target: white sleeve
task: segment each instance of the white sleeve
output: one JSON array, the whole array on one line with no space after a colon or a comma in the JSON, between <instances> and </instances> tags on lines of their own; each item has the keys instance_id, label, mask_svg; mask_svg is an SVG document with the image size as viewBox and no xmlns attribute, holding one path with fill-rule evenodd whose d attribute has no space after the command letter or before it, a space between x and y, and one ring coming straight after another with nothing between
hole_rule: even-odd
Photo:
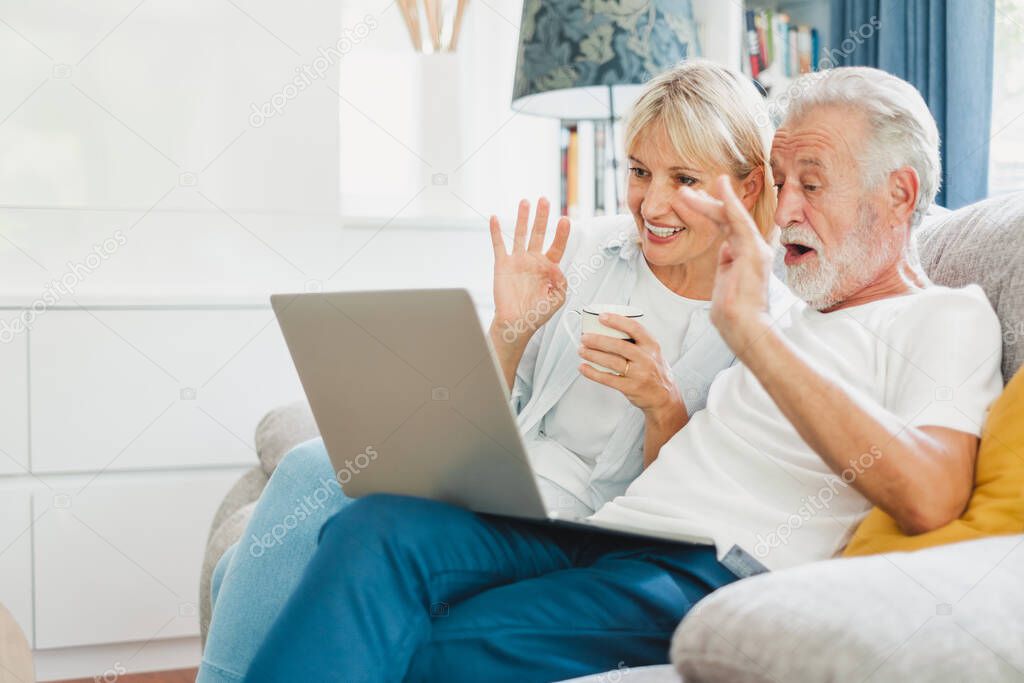
<instances>
[{"instance_id":1,"label":"white sleeve","mask_svg":"<svg viewBox=\"0 0 1024 683\"><path fill-rule=\"evenodd\" d=\"M886 370L887 384L886 407L909 426L939 426L980 436L989 406L1003 389L1001 371L1002 345L1000 322L980 287L972 287L933 293L900 316L894 326L896 330Z\"/></svg>"}]
</instances>

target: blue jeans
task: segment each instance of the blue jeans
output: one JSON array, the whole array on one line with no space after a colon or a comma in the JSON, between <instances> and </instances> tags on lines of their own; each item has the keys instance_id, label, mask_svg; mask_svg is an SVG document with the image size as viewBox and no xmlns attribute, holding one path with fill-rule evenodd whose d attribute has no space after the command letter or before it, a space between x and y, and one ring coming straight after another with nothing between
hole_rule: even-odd
<instances>
[{"instance_id":1,"label":"blue jeans","mask_svg":"<svg viewBox=\"0 0 1024 683\"><path fill-rule=\"evenodd\" d=\"M240 542L228 549L217 565L211 581L214 609L197 683L235 683L241 680L257 650L316 550L319 531L327 520L351 501L341 491L321 439L315 439L298 446L286 455L276 469L258 503Z\"/></svg>"},{"instance_id":2,"label":"blue jeans","mask_svg":"<svg viewBox=\"0 0 1024 683\"><path fill-rule=\"evenodd\" d=\"M717 561L713 547L668 543L481 515L442 503L400 496L373 495L351 503L322 526L318 550L254 659L245 681L343 681L347 683L391 681L552 681L614 669L666 662L669 641L678 622L700 598L738 578Z\"/></svg>"},{"instance_id":3,"label":"blue jeans","mask_svg":"<svg viewBox=\"0 0 1024 683\"><path fill-rule=\"evenodd\" d=\"M228 548L216 566L210 583L214 609L197 683L236 683L242 680L256 652L314 554L320 529L327 520L350 502L339 486L322 440L318 438L297 446L282 459L261 496L240 542ZM583 516L593 512L552 482L539 481L546 501L566 512Z\"/></svg>"}]
</instances>

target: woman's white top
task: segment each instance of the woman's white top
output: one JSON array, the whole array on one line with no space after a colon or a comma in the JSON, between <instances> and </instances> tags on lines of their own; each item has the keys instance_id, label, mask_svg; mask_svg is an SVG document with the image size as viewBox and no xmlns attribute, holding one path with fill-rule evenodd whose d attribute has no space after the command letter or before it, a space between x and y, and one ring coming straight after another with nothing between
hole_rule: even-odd
<instances>
[{"instance_id":1,"label":"woman's white top","mask_svg":"<svg viewBox=\"0 0 1024 683\"><path fill-rule=\"evenodd\" d=\"M564 448L565 452L555 460L562 470L556 480L575 495L584 497L590 476L596 462L624 413L631 409L631 404L621 392L597 383L579 375L543 420L541 434ZM693 313L710 309L710 302L682 297L668 288L659 280L642 256L638 257L637 281L628 304L638 308L645 314L638 320L660 345L662 354L671 367L682 353L684 339ZM548 468L548 477L557 474Z\"/></svg>"}]
</instances>

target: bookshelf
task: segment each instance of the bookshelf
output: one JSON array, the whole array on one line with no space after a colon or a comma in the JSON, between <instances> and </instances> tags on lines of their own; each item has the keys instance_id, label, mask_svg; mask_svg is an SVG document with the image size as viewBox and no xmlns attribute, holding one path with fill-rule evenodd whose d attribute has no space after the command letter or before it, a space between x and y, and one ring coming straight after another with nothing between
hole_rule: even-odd
<instances>
[{"instance_id":1,"label":"bookshelf","mask_svg":"<svg viewBox=\"0 0 1024 683\"><path fill-rule=\"evenodd\" d=\"M742 51L741 68L749 75L755 78L771 93L774 88L783 87L792 79L803 73L817 70L822 56L828 52L831 35L831 10L828 0L746 0L742 22L744 37Z\"/></svg>"},{"instance_id":2,"label":"bookshelf","mask_svg":"<svg viewBox=\"0 0 1024 683\"><path fill-rule=\"evenodd\" d=\"M823 33L823 39L827 39L831 20L830 0L748 0L744 3L747 9L762 9L788 13L795 23L813 26Z\"/></svg>"}]
</instances>

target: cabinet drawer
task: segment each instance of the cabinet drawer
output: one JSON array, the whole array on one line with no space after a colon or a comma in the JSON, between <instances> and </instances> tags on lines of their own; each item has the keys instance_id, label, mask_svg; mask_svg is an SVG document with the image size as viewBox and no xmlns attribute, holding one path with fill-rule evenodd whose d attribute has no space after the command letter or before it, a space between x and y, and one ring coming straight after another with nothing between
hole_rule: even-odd
<instances>
[{"instance_id":1,"label":"cabinet drawer","mask_svg":"<svg viewBox=\"0 0 1024 683\"><path fill-rule=\"evenodd\" d=\"M14 333L7 323L19 314L14 311L0 311L0 475L22 473L28 469L28 392L27 333Z\"/></svg>"},{"instance_id":2,"label":"cabinet drawer","mask_svg":"<svg viewBox=\"0 0 1024 683\"><path fill-rule=\"evenodd\" d=\"M273 313L269 310L198 310L153 309L135 310L52 311L35 323L31 339L32 466L35 472L115 470L255 463L252 441L255 425L266 411L303 395Z\"/></svg>"},{"instance_id":3,"label":"cabinet drawer","mask_svg":"<svg viewBox=\"0 0 1024 683\"><path fill-rule=\"evenodd\" d=\"M77 493L77 486L64 491L37 491L33 493L37 520L34 529L36 648L51 648L191 636L198 634L197 607L200 568L210 523L220 501L244 470L190 473L123 473L96 480Z\"/></svg>"}]
</instances>

